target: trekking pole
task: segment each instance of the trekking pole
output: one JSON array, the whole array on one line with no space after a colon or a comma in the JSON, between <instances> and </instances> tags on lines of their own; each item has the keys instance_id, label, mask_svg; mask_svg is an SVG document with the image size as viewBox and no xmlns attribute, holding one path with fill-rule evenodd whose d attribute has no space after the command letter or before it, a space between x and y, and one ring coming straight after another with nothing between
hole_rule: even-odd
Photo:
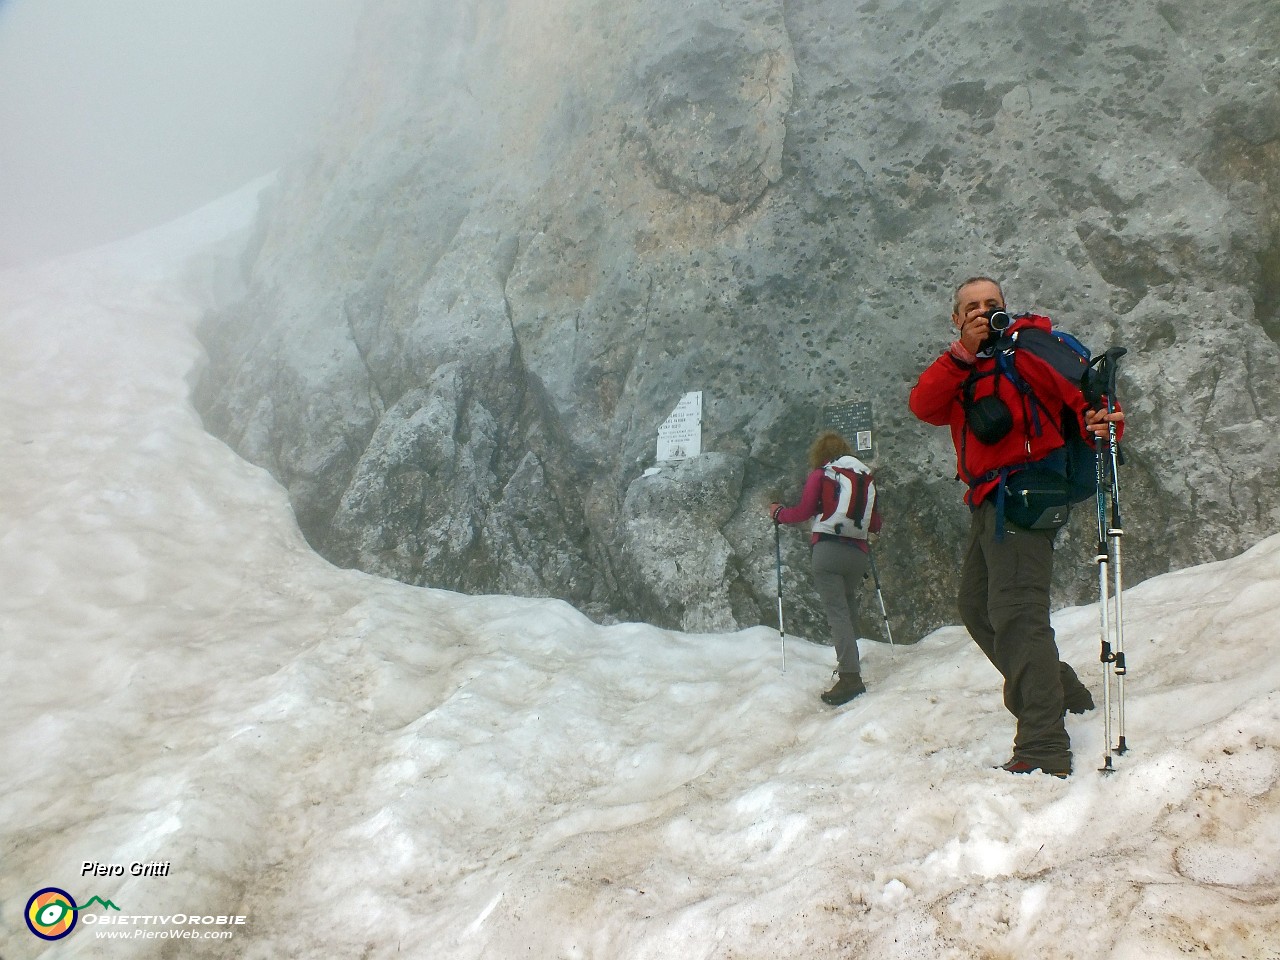
<instances>
[{"instance_id":1,"label":"trekking pole","mask_svg":"<svg viewBox=\"0 0 1280 960\"><path fill-rule=\"evenodd\" d=\"M1110 639L1109 606L1108 588L1109 584L1108 568L1109 552L1107 538L1107 501L1108 485L1102 438L1096 435L1094 441L1096 461L1095 473L1097 483L1096 498L1097 544L1094 557L1098 572L1100 625L1100 662L1102 667L1104 734L1104 762L1099 772L1108 773L1114 772L1110 750L1112 709L1111 702L1111 665L1114 660Z\"/></svg>"},{"instance_id":2,"label":"trekking pole","mask_svg":"<svg viewBox=\"0 0 1280 960\"><path fill-rule=\"evenodd\" d=\"M880 581L872 549L868 541L868 553L870 561L870 566L883 618L884 629L891 646L895 644L891 633L890 626Z\"/></svg>"},{"instance_id":3,"label":"trekking pole","mask_svg":"<svg viewBox=\"0 0 1280 960\"><path fill-rule=\"evenodd\" d=\"M783 617L783 590L780 536L780 524L774 519L777 584L777 599L780 641L782 661L782 672L785 673L786 665L785 631Z\"/></svg>"},{"instance_id":4,"label":"trekking pole","mask_svg":"<svg viewBox=\"0 0 1280 960\"><path fill-rule=\"evenodd\" d=\"M1123 535L1119 506L1119 488L1117 470L1120 461L1116 425L1109 421L1107 441L1095 434L1097 527L1097 546L1095 557L1099 572L1100 657L1103 673L1104 725L1104 764L1100 771L1106 773L1115 772L1112 763L1112 676L1116 676L1118 732L1117 753L1123 754L1127 748L1124 731L1123 687L1126 670L1123 647L1123 624L1121 556L1120 539ZM1108 413L1113 412L1118 359L1127 352L1124 348L1113 348L1091 362L1099 367L1086 388L1086 395L1092 404L1105 399ZM1108 565L1113 569L1115 589L1115 646L1112 645L1112 625L1109 618L1110 607ZM1111 502L1110 519L1107 510L1108 495Z\"/></svg>"},{"instance_id":5,"label":"trekking pole","mask_svg":"<svg viewBox=\"0 0 1280 960\"><path fill-rule=\"evenodd\" d=\"M1115 646L1113 654L1113 671L1117 679L1117 735L1116 754L1123 755L1127 749L1125 729L1125 680L1127 673L1124 645L1122 552L1121 544L1124 533L1120 506L1119 467L1121 460L1116 422L1108 422L1108 445L1110 476L1111 515L1108 538L1112 553L1112 565L1114 589L1114 628ZM1110 348L1104 356L1107 412L1114 412L1119 359L1127 352L1125 348Z\"/></svg>"},{"instance_id":6,"label":"trekking pole","mask_svg":"<svg viewBox=\"0 0 1280 960\"><path fill-rule=\"evenodd\" d=\"M1114 630L1115 646L1113 656L1113 671L1116 677L1117 717L1117 733L1116 754L1123 755L1127 749L1125 730L1125 680L1127 673L1124 644L1122 553L1121 544L1124 531L1120 512L1118 474L1118 448L1115 423L1109 423L1109 447L1111 463L1111 520L1108 537L1112 552L1112 566L1114 582Z\"/></svg>"}]
</instances>

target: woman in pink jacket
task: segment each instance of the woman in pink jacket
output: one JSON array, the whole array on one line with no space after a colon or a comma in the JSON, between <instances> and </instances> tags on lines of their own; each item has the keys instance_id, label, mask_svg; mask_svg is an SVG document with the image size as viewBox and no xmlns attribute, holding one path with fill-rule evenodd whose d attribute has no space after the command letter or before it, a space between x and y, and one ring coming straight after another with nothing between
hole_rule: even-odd
<instances>
[{"instance_id":1,"label":"woman in pink jacket","mask_svg":"<svg viewBox=\"0 0 1280 960\"><path fill-rule=\"evenodd\" d=\"M880 531L880 515L875 503L875 486L868 467L853 456L849 443L839 433L828 431L818 435L809 452L810 471L799 503L788 508L775 502L769 505L769 514L776 523L797 524L812 521L811 557L815 586L823 603L837 657L836 683L820 697L827 705L840 706L865 692L857 644L861 585L869 565L868 534Z\"/></svg>"}]
</instances>

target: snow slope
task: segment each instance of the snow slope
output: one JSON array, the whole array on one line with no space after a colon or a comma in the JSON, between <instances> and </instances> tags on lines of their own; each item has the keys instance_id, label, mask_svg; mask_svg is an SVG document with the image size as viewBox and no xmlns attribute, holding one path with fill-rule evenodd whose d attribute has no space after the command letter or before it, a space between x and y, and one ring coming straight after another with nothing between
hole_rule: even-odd
<instances>
[{"instance_id":1,"label":"snow slope","mask_svg":"<svg viewBox=\"0 0 1280 960\"><path fill-rule=\"evenodd\" d=\"M233 252L254 210L256 185L171 226L111 247L0 275L0 562L4 693L0 701L0 957L93 957L768 958L1238 958L1280 960L1280 535L1233 560L1162 576L1126 591L1128 751L1109 777L1094 772L1104 754L1100 713L1069 719L1078 769L1069 781L999 772L1013 734L993 670L959 628L942 629L911 648L863 643L869 694L836 711L817 701L832 668L831 650L790 637L784 673L776 631L761 627L724 635L684 635L636 623L599 627L558 601L452 595L336 569L309 551L274 480L204 433L187 395L201 352L193 330L208 300L210 251ZM1095 607L1056 614L1060 645L1102 702ZM71 935L48 944L26 930L27 899L49 885L70 892L83 907ZM168 864L166 876L130 876L132 864ZM85 863L121 866L125 876L85 875Z\"/></svg>"}]
</instances>

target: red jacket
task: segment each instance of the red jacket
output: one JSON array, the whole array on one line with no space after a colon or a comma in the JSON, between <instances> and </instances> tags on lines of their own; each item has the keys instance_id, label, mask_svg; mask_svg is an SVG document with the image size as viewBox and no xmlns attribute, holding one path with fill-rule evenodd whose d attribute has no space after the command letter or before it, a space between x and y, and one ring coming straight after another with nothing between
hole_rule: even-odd
<instances>
[{"instance_id":1,"label":"red jacket","mask_svg":"<svg viewBox=\"0 0 1280 960\"><path fill-rule=\"evenodd\" d=\"M974 505L981 503L999 484L998 476L975 482L994 470L1039 461L1064 445L1059 418L1034 407L1036 403L1023 395L1008 377L997 375L981 376L975 381L973 398L977 400L995 391L1011 412L1014 426L1002 440L990 445L981 442L967 429L961 389L971 373L990 372L996 365L995 357L979 356L975 364L966 363L949 350L924 370L910 394L909 406L913 414L928 424L950 427L957 455L958 476L969 485L964 502ZM1076 414L1082 434L1087 403L1080 388L1061 377L1041 359L1025 351L1013 351L1015 369L1047 410L1056 411L1065 406ZM1049 317L1029 314L1014 321L1008 333L1034 326L1047 332L1052 328Z\"/></svg>"}]
</instances>

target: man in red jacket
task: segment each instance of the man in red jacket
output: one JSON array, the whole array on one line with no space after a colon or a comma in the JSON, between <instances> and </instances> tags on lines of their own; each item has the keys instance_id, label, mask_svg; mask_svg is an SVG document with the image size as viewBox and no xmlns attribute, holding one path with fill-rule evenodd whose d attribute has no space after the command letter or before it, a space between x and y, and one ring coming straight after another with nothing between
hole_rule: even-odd
<instances>
[{"instance_id":1,"label":"man in red jacket","mask_svg":"<svg viewBox=\"0 0 1280 960\"><path fill-rule=\"evenodd\" d=\"M1064 408L1077 418L1084 436L1108 434L1108 421L1123 421L1122 412L1091 409L1081 390L1027 350L1012 353L1016 371L1033 400L1008 377L996 373L992 312L1006 310L1000 283L988 277L973 277L957 287L951 320L959 336L921 375L910 395L910 410L925 423L950 427L957 454L958 474L969 486L964 498L971 510L971 522L961 574L958 600L961 619L977 644L1004 677L1004 704L1018 720L1012 758L1002 766L1011 773L1043 772L1064 778L1071 773L1071 749L1063 718L1067 711L1080 713L1093 707L1092 696L1069 665L1061 663L1049 619L1054 529L1024 529L1008 521L996 507L1003 469L1038 463L1065 446L1059 417L1044 414ZM1007 413L1000 427L975 433L966 409L988 397ZM1005 334L1028 328L1051 329L1049 317L1026 315L1013 319Z\"/></svg>"}]
</instances>

